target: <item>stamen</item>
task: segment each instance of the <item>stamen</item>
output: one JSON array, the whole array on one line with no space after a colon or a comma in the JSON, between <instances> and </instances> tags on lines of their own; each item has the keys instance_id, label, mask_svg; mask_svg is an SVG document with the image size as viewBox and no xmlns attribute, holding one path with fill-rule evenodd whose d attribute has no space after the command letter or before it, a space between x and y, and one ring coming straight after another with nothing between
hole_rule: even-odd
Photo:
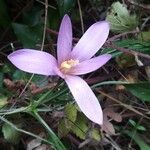
<instances>
[{"instance_id":1,"label":"stamen","mask_svg":"<svg viewBox=\"0 0 150 150\"><path fill-rule=\"evenodd\" d=\"M79 60L75 60L71 59L66 61L65 61L61 63L60 68L61 71L65 73L69 71L72 67L77 65L78 63L79 65Z\"/></svg>"}]
</instances>

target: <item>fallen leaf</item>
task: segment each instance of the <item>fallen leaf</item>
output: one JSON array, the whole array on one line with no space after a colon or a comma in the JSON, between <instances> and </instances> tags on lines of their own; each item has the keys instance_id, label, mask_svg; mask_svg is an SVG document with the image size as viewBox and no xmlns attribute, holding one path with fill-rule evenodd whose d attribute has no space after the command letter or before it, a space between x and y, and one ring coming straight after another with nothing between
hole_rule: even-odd
<instances>
[{"instance_id":1,"label":"fallen leaf","mask_svg":"<svg viewBox=\"0 0 150 150\"><path fill-rule=\"evenodd\" d=\"M104 113L103 123L102 127L101 125L102 130L106 132L107 134L111 135L115 135L115 130L112 123L110 122L109 121L106 115Z\"/></svg>"},{"instance_id":2,"label":"fallen leaf","mask_svg":"<svg viewBox=\"0 0 150 150\"><path fill-rule=\"evenodd\" d=\"M118 113L114 112L114 110L113 109L109 107L110 108L105 108L103 111L104 114L103 117L104 115L103 120L103 125L101 126L103 131L104 131L108 134L111 135L115 135L115 130L113 124L109 121L108 117L117 122L121 122L122 120L122 116Z\"/></svg>"},{"instance_id":3,"label":"fallen leaf","mask_svg":"<svg viewBox=\"0 0 150 150\"><path fill-rule=\"evenodd\" d=\"M102 111L106 114L105 115L109 117L117 122L121 122L122 120L122 118L120 114L115 112L114 111L112 108L106 108Z\"/></svg>"},{"instance_id":4,"label":"fallen leaf","mask_svg":"<svg viewBox=\"0 0 150 150\"><path fill-rule=\"evenodd\" d=\"M30 141L27 143L27 150L32 150L39 147L40 145L41 147L42 141L39 139L34 139ZM42 139L45 135L43 132L39 134L39 135ZM44 150L46 149L42 149L40 150Z\"/></svg>"}]
</instances>

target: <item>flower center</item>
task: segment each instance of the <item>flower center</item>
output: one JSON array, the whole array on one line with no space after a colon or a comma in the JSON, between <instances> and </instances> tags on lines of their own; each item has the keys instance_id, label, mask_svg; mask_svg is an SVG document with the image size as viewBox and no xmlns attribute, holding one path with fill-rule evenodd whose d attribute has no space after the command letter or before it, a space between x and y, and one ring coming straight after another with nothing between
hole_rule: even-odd
<instances>
[{"instance_id":1,"label":"flower center","mask_svg":"<svg viewBox=\"0 0 150 150\"><path fill-rule=\"evenodd\" d=\"M79 60L75 60L71 59L66 61L65 61L61 63L60 68L60 70L64 73L68 72L72 67L77 65L78 63L79 65Z\"/></svg>"}]
</instances>

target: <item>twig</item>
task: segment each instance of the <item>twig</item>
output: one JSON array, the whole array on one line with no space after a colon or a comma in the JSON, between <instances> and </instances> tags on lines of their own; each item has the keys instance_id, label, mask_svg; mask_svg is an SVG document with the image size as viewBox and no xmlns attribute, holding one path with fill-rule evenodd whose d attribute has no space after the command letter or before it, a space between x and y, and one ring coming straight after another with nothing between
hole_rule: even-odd
<instances>
[{"instance_id":1,"label":"twig","mask_svg":"<svg viewBox=\"0 0 150 150\"><path fill-rule=\"evenodd\" d=\"M41 51L43 51L45 38L46 33L47 19L48 5L48 0L45 0L45 16L44 23L43 36L42 40Z\"/></svg>"},{"instance_id":2,"label":"twig","mask_svg":"<svg viewBox=\"0 0 150 150\"><path fill-rule=\"evenodd\" d=\"M46 32L47 18L48 2L48 0L45 0L45 17L44 24L43 35L41 47L41 51L43 51L45 38ZM19 95L20 98L24 92L32 80L34 76L34 75L33 73L25 86Z\"/></svg>"},{"instance_id":3,"label":"twig","mask_svg":"<svg viewBox=\"0 0 150 150\"><path fill-rule=\"evenodd\" d=\"M120 51L126 53L139 56L149 59L150 59L150 55L149 55L139 52L125 48L119 47L113 44L111 41L113 41L118 38L124 35L130 34L133 33L137 33L140 31L130 31L132 32L128 32L121 34L117 35L107 40L105 44L104 43L104 47L109 47ZM46 29L48 33L49 32L55 35L58 35L58 32L48 28ZM73 41L78 42L79 40L79 38L73 38Z\"/></svg>"},{"instance_id":4,"label":"twig","mask_svg":"<svg viewBox=\"0 0 150 150\"><path fill-rule=\"evenodd\" d=\"M137 3L132 0L127 0L129 3L138 7L140 7L149 11L150 9L150 5L146 5Z\"/></svg>"},{"instance_id":5,"label":"twig","mask_svg":"<svg viewBox=\"0 0 150 150\"><path fill-rule=\"evenodd\" d=\"M150 19L150 17L147 17L141 26L141 30L143 30L145 27L147 23Z\"/></svg>"},{"instance_id":6,"label":"twig","mask_svg":"<svg viewBox=\"0 0 150 150\"><path fill-rule=\"evenodd\" d=\"M58 35L58 32L53 30L49 28L46 28L47 32L52 33L54 35Z\"/></svg>"},{"instance_id":7,"label":"twig","mask_svg":"<svg viewBox=\"0 0 150 150\"><path fill-rule=\"evenodd\" d=\"M112 48L120 51L126 53L131 54L135 56L135 55L140 56L145 58L150 59L150 55L149 55L139 52L125 48L121 47L118 47L118 46L108 42L107 42L103 45L106 47Z\"/></svg>"},{"instance_id":8,"label":"twig","mask_svg":"<svg viewBox=\"0 0 150 150\"><path fill-rule=\"evenodd\" d=\"M108 39L107 42L111 42L114 41L119 38L126 35L131 34L139 33L141 31L135 30L127 32L126 32L119 34L116 35Z\"/></svg>"},{"instance_id":9,"label":"twig","mask_svg":"<svg viewBox=\"0 0 150 150\"><path fill-rule=\"evenodd\" d=\"M44 5L46 5L51 8L55 10L56 10L56 7L52 6L48 4L48 5L45 3L39 0L35 0L38 2Z\"/></svg>"},{"instance_id":10,"label":"twig","mask_svg":"<svg viewBox=\"0 0 150 150\"><path fill-rule=\"evenodd\" d=\"M47 32L52 33L50 34L57 35L58 37L58 32L53 30L49 28L46 28ZM79 38L73 38L73 41L78 42L79 40Z\"/></svg>"},{"instance_id":11,"label":"twig","mask_svg":"<svg viewBox=\"0 0 150 150\"><path fill-rule=\"evenodd\" d=\"M25 91L27 87L28 87L34 76L34 75L33 73L25 86L21 92L18 97L20 98Z\"/></svg>"},{"instance_id":12,"label":"twig","mask_svg":"<svg viewBox=\"0 0 150 150\"><path fill-rule=\"evenodd\" d=\"M97 91L97 92L107 97L113 101L117 103L131 111L145 118L150 119L150 118L142 113L131 107L131 106L121 102L122 101L118 100L110 95L105 93L105 92L98 90Z\"/></svg>"},{"instance_id":13,"label":"twig","mask_svg":"<svg viewBox=\"0 0 150 150\"><path fill-rule=\"evenodd\" d=\"M81 22L81 26L82 34L84 34L84 25L83 20L81 7L80 2L80 0L77 0L78 5L79 9L79 13Z\"/></svg>"}]
</instances>

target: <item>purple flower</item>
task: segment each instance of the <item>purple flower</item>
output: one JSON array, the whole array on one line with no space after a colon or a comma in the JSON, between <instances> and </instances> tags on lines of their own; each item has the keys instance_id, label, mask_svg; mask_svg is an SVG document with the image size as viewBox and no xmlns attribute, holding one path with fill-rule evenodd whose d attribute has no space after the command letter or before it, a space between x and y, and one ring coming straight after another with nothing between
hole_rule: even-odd
<instances>
[{"instance_id":1,"label":"purple flower","mask_svg":"<svg viewBox=\"0 0 150 150\"><path fill-rule=\"evenodd\" d=\"M66 82L74 98L82 112L92 121L98 124L103 124L103 115L101 107L98 100L86 82L81 78L76 75L82 75L96 70L105 64L111 57L111 55L107 54L102 55L97 57L91 58L101 47L107 39L109 32L109 26L106 21L98 22L94 24L87 30L72 50L72 27L70 19L68 15L65 15L61 23L58 37L57 46L57 60L50 54L40 51L29 49L24 49L18 50L10 54L8 58L16 67L26 72L44 75L57 75L64 79Z\"/></svg>"}]
</instances>

